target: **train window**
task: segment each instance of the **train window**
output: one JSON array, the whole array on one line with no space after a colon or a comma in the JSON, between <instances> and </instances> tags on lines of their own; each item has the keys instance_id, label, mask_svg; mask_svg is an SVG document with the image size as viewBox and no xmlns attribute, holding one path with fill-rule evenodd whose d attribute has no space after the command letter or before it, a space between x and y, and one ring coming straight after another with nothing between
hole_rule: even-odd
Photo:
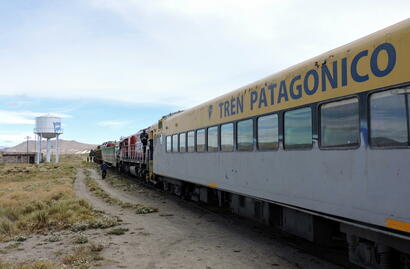
<instances>
[{"instance_id":1,"label":"train window","mask_svg":"<svg viewBox=\"0 0 410 269\"><path fill-rule=\"evenodd\" d=\"M195 150L195 133L194 131L190 131L189 133L188 131L188 136L187 140L188 144L187 150L188 148L188 152L194 152Z\"/></svg>"},{"instance_id":2,"label":"train window","mask_svg":"<svg viewBox=\"0 0 410 269\"><path fill-rule=\"evenodd\" d=\"M186 152L186 133L180 133L179 136L179 152Z\"/></svg>"},{"instance_id":3,"label":"train window","mask_svg":"<svg viewBox=\"0 0 410 269\"><path fill-rule=\"evenodd\" d=\"M196 140L197 144L196 146L197 152L204 152L205 150L205 129L200 129L196 131L196 136L197 134Z\"/></svg>"},{"instance_id":4,"label":"train window","mask_svg":"<svg viewBox=\"0 0 410 269\"><path fill-rule=\"evenodd\" d=\"M408 146L408 116L407 112L408 108L408 99L409 89L397 89L393 90L372 94L370 97L370 142L372 146L379 147L404 146Z\"/></svg>"},{"instance_id":5,"label":"train window","mask_svg":"<svg viewBox=\"0 0 410 269\"><path fill-rule=\"evenodd\" d=\"M171 147L172 145L171 140L171 136L166 136L166 152L171 152L172 147Z\"/></svg>"},{"instance_id":6,"label":"train window","mask_svg":"<svg viewBox=\"0 0 410 269\"><path fill-rule=\"evenodd\" d=\"M172 136L172 152L178 152L178 135L176 134Z\"/></svg>"},{"instance_id":7,"label":"train window","mask_svg":"<svg viewBox=\"0 0 410 269\"><path fill-rule=\"evenodd\" d=\"M306 107L286 112L284 118L284 143L285 149L308 149L312 147L312 124L311 107Z\"/></svg>"},{"instance_id":8,"label":"train window","mask_svg":"<svg viewBox=\"0 0 410 269\"><path fill-rule=\"evenodd\" d=\"M259 117L257 121L258 135L257 134L258 148L260 150L273 150L278 149L278 118L277 114L272 114L274 115L262 116L264 117Z\"/></svg>"},{"instance_id":9,"label":"train window","mask_svg":"<svg viewBox=\"0 0 410 269\"><path fill-rule=\"evenodd\" d=\"M229 123L221 125L221 150L224 151L233 151L233 123Z\"/></svg>"},{"instance_id":10,"label":"train window","mask_svg":"<svg viewBox=\"0 0 410 269\"><path fill-rule=\"evenodd\" d=\"M321 132L321 138L320 142L322 147L345 147L358 146L360 137L359 132L359 106L357 97L345 100L328 103L320 106L321 124L320 130Z\"/></svg>"},{"instance_id":11,"label":"train window","mask_svg":"<svg viewBox=\"0 0 410 269\"><path fill-rule=\"evenodd\" d=\"M208 128L207 133L207 141L208 139L207 150L209 152L214 152L218 150L218 127L216 126L214 127L212 127Z\"/></svg>"},{"instance_id":12,"label":"train window","mask_svg":"<svg viewBox=\"0 0 410 269\"><path fill-rule=\"evenodd\" d=\"M252 151L253 149L253 120L251 119L247 119L249 120L245 120L237 122L237 149L240 151Z\"/></svg>"}]
</instances>

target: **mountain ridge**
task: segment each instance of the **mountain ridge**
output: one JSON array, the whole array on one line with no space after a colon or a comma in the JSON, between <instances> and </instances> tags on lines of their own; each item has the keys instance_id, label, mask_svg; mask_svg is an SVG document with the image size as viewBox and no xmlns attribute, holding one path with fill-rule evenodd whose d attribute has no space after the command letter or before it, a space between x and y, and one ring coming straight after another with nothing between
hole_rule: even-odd
<instances>
[{"instance_id":1,"label":"mountain ridge","mask_svg":"<svg viewBox=\"0 0 410 269\"><path fill-rule=\"evenodd\" d=\"M60 139L59 142L60 150L60 154L85 154L89 153L91 149L95 148L97 145L78 142L74 140L66 140ZM6 149L2 149L7 152L27 152L27 140L15 146ZM28 152L35 152L35 140L28 140ZM52 140L50 147L53 154L55 151L55 145L56 140ZM46 151L47 143L46 141L42 141L42 152L45 153Z\"/></svg>"}]
</instances>

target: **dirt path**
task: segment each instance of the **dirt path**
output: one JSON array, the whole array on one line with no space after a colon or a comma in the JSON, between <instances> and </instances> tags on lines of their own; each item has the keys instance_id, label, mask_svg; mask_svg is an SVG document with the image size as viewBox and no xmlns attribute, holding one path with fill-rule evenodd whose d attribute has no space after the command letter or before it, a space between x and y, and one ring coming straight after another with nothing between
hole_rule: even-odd
<instances>
[{"instance_id":1,"label":"dirt path","mask_svg":"<svg viewBox=\"0 0 410 269\"><path fill-rule=\"evenodd\" d=\"M90 169L91 177L95 178L101 187L113 197L125 202L138 203L159 208L159 212L145 215L137 215L132 209L123 209L117 206L108 205L98 198L91 195L84 184L84 171L79 169L75 186L75 190L78 196L87 200L96 208L105 211L107 214L120 217L124 223L120 226L130 229L125 235L117 236L107 236L93 239L110 246L103 250L102 255L106 260L99 268L190 268L213 269L222 268L339 268L328 263L306 254L302 253L291 247L260 234L247 227L235 224L223 217L219 216L150 189L136 184L132 190L115 188L101 179L94 169Z\"/></svg>"}]
</instances>

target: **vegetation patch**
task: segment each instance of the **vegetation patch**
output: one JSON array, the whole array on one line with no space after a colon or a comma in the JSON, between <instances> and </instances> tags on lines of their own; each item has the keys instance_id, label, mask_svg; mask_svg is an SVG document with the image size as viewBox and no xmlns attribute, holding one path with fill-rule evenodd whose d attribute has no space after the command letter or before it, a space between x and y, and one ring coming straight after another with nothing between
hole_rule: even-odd
<instances>
[{"instance_id":1,"label":"vegetation patch","mask_svg":"<svg viewBox=\"0 0 410 269\"><path fill-rule=\"evenodd\" d=\"M123 208L127 208L136 209L136 214L146 214L156 212L158 212L158 209L153 207L146 206L141 204L136 204L125 202L122 201L112 197L102 189L96 181L90 177L90 174L86 174L86 184L90 191L94 193L97 197L99 197L105 201L105 202L110 204L113 205L117 205Z\"/></svg>"},{"instance_id":2,"label":"vegetation patch","mask_svg":"<svg viewBox=\"0 0 410 269\"><path fill-rule=\"evenodd\" d=\"M23 242L27 240L28 239L24 236L17 236L15 239L15 241L19 242Z\"/></svg>"},{"instance_id":3,"label":"vegetation patch","mask_svg":"<svg viewBox=\"0 0 410 269\"><path fill-rule=\"evenodd\" d=\"M90 229L104 229L113 227L119 224L122 221L117 217L113 217L103 216L99 218L91 221L86 222L82 222L74 224L71 228L71 231L76 232L81 232Z\"/></svg>"},{"instance_id":4,"label":"vegetation patch","mask_svg":"<svg viewBox=\"0 0 410 269\"><path fill-rule=\"evenodd\" d=\"M67 256L62 259L62 264L66 265L64 266L69 266L79 268L90 268L93 262L103 260L103 257L98 254L104 249L103 245L90 244L90 245L83 246L77 247L73 249L73 253Z\"/></svg>"},{"instance_id":5,"label":"vegetation patch","mask_svg":"<svg viewBox=\"0 0 410 269\"><path fill-rule=\"evenodd\" d=\"M123 228L119 227L119 228L112 229L107 232L108 235L121 235L126 234L124 233L129 231L129 229L127 228Z\"/></svg>"},{"instance_id":6,"label":"vegetation patch","mask_svg":"<svg viewBox=\"0 0 410 269\"><path fill-rule=\"evenodd\" d=\"M73 243L81 245L64 252L66 256L61 256L59 261L42 260L21 262L5 261L3 257L12 252L23 250L23 243L34 233L51 234L44 242L35 244L39 246L52 242L58 242L63 240L62 235L54 235L54 232L65 229L69 229L75 232L80 232L89 229L102 229L114 227L121 221L119 218L106 216L103 211L94 210L89 203L75 196L73 185L76 178L77 168L93 166L84 162L77 156L61 156L61 164L42 164L38 165L24 164L10 164L0 165L0 242L9 242L0 252L0 269L34 269L69 268L89 268L95 265L95 261L103 260L99 253L104 249L103 245L90 243L88 238L80 233L73 239Z\"/></svg>"},{"instance_id":7,"label":"vegetation patch","mask_svg":"<svg viewBox=\"0 0 410 269\"><path fill-rule=\"evenodd\" d=\"M118 221L104 218L102 214L94 210L89 203L76 197L74 193L73 186L76 176L76 167L84 167L84 162L76 156L62 156L60 164L42 164L38 165L26 164L7 164L0 166L0 242L8 241L18 238L22 240L29 234L70 229L81 223L86 224L87 228L102 228L113 227Z\"/></svg>"},{"instance_id":8,"label":"vegetation patch","mask_svg":"<svg viewBox=\"0 0 410 269\"><path fill-rule=\"evenodd\" d=\"M0 269L44 269L67 268L73 268L86 269L91 267L95 261L100 261L104 259L100 254L100 253L105 247L101 244L90 243L85 245L73 248L70 254L62 258L60 262L56 264L50 261L46 260L32 261L33 262L15 263L3 262L0 257Z\"/></svg>"},{"instance_id":9,"label":"vegetation patch","mask_svg":"<svg viewBox=\"0 0 410 269\"><path fill-rule=\"evenodd\" d=\"M56 268L51 262L46 260L44 261L38 261L30 263L23 263L15 264L5 263L0 260L0 269L51 269Z\"/></svg>"},{"instance_id":10,"label":"vegetation patch","mask_svg":"<svg viewBox=\"0 0 410 269\"><path fill-rule=\"evenodd\" d=\"M62 237L61 237L57 235L53 235L51 236L46 240L49 242L58 242L62 240Z\"/></svg>"},{"instance_id":11,"label":"vegetation patch","mask_svg":"<svg viewBox=\"0 0 410 269\"><path fill-rule=\"evenodd\" d=\"M88 239L85 235L81 234L75 238L74 241L75 244L83 244L88 243Z\"/></svg>"}]
</instances>

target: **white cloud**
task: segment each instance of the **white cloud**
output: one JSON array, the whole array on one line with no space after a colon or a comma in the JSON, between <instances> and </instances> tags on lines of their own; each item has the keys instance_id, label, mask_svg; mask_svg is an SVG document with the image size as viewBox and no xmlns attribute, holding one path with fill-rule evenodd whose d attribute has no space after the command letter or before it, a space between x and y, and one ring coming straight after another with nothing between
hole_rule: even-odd
<instances>
[{"instance_id":1,"label":"white cloud","mask_svg":"<svg viewBox=\"0 0 410 269\"><path fill-rule=\"evenodd\" d=\"M24 132L15 132L13 133L0 133L0 146L11 147L16 145L26 140L26 137L29 136L31 141L32 140L34 139L34 135L32 133Z\"/></svg>"},{"instance_id":2,"label":"white cloud","mask_svg":"<svg viewBox=\"0 0 410 269\"><path fill-rule=\"evenodd\" d=\"M71 116L67 114L59 113L44 113L28 111L18 111L0 110L0 124L13 124L34 125L35 123L35 117L44 116L50 115L53 116L64 118L70 118Z\"/></svg>"},{"instance_id":3,"label":"white cloud","mask_svg":"<svg viewBox=\"0 0 410 269\"><path fill-rule=\"evenodd\" d=\"M128 124L130 124L130 122L129 121L125 121L117 120L118 121L113 120L111 121L101 121L97 123L98 126L107 127L120 127L124 126Z\"/></svg>"},{"instance_id":4,"label":"white cloud","mask_svg":"<svg viewBox=\"0 0 410 269\"><path fill-rule=\"evenodd\" d=\"M197 1L187 0L159 0L155 1L135 0L90 0L81 8L86 9L89 20L73 12L67 13L63 10L41 13L36 17L29 17L29 23L22 28L13 28L12 36L19 41L12 46L0 49L0 94L7 95L25 94L29 96L62 98L67 99L101 99L135 103L169 104L186 108L215 97L341 45L407 18L410 2L391 0L387 6L384 1L354 1L334 2L324 1L218 0Z\"/></svg>"}]
</instances>

